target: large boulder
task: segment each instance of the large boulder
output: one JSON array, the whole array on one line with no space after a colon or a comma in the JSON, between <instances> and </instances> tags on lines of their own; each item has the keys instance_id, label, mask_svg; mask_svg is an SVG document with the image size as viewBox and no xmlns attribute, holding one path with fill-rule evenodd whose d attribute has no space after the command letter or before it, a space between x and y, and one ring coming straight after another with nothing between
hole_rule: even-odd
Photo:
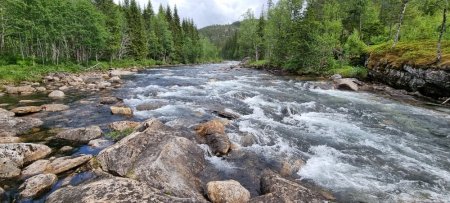
<instances>
[{"instance_id":1,"label":"large boulder","mask_svg":"<svg viewBox=\"0 0 450 203\"><path fill-rule=\"evenodd\" d=\"M177 132L166 126L157 120L149 120L142 125L148 127L145 129L139 129L134 133L121 140L116 144L100 152L97 158L103 170L116 175L124 177L128 177L143 182L152 187L160 189L166 193L176 197L189 198L194 198L200 200L204 199L200 192L201 190L200 181L197 175L205 168L205 162L203 152L199 146L186 138L174 136Z\"/></svg>"},{"instance_id":2,"label":"large boulder","mask_svg":"<svg viewBox=\"0 0 450 203\"><path fill-rule=\"evenodd\" d=\"M214 154L219 155L219 156L228 154L231 148L231 142L228 137L225 133L225 127L222 121L220 120L213 120L208 122L204 123L201 124L196 127L196 131L197 133L205 142L210 148Z\"/></svg>"},{"instance_id":3,"label":"large boulder","mask_svg":"<svg viewBox=\"0 0 450 203\"><path fill-rule=\"evenodd\" d=\"M69 109L69 106L61 104L45 104L47 105L42 105L41 107L43 111L51 112L55 112L64 111Z\"/></svg>"},{"instance_id":4,"label":"large boulder","mask_svg":"<svg viewBox=\"0 0 450 203\"><path fill-rule=\"evenodd\" d=\"M250 199L250 192L245 188L238 182L233 180L228 180L230 181L219 181L209 182L207 185L207 194L209 199L214 203L245 203L249 201Z\"/></svg>"},{"instance_id":5,"label":"large boulder","mask_svg":"<svg viewBox=\"0 0 450 203\"><path fill-rule=\"evenodd\" d=\"M335 86L337 89L351 91L357 91L359 90L358 81L357 83L356 79L346 78L342 79L339 79L335 80Z\"/></svg>"},{"instance_id":6,"label":"large boulder","mask_svg":"<svg viewBox=\"0 0 450 203\"><path fill-rule=\"evenodd\" d=\"M184 198L175 197L162 193L158 190L140 182L132 179L113 177L115 178L108 178L73 187L64 187L52 193L46 200L47 203L59 203L72 202L75 200L80 203L101 202L162 202L160 203L169 202L187 203L190 202L206 202L206 201L188 197Z\"/></svg>"},{"instance_id":7,"label":"large boulder","mask_svg":"<svg viewBox=\"0 0 450 203\"><path fill-rule=\"evenodd\" d=\"M0 158L0 178L14 178L19 176L21 172L20 168L18 167L16 163L12 161L8 158Z\"/></svg>"},{"instance_id":8,"label":"large boulder","mask_svg":"<svg viewBox=\"0 0 450 203\"><path fill-rule=\"evenodd\" d=\"M109 126L112 130L119 131L123 131L129 129L133 129L139 126L140 124L139 122L127 121L117 121L119 122L114 122L109 125Z\"/></svg>"},{"instance_id":9,"label":"large boulder","mask_svg":"<svg viewBox=\"0 0 450 203\"><path fill-rule=\"evenodd\" d=\"M10 86L5 86L5 89L8 94L26 94L31 93L36 91L37 90L30 85L25 85L27 86L20 86L16 87Z\"/></svg>"},{"instance_id":10,"label":"large boulder","mask_svg":"<svg viewBox=\"0 0 450 203\"><path fill-rule=\"evenodd\" d=\"M23 117L24 118L10 117L4 115L6 114L0 114L0 137L10 137L23 134L36 127L40 127L43 123L40 119ZM12 114L8 114L6 115L10 115Z\"/></svg>"},{"instance_id":11,"label":"large boulder","mask_svg":"<svg viewBox=\"0 0 450 203\"><path fill-rule=\"evenodd\" d=\"M305 187L298 183L283 178L279 175L271 171L265 171L262 176L261 181L261 191L264 195L253 199L249 202L256 203L283 202L313 203L319 203L330 200L334 200L333 197L327 197L322 194L321 195L321 191L315 191Z\"/></svg>"},{"instance_id":12,"label":"large boulder","mask_svg":"<svg viewBox=\"0 0 450 203\"><path fill-rule=\"evenodd\" d=\"M22 143L15 143L13 144L0 144L0 158L7 158L14 162L18 167L22 167L25 164L44 158L51 153L52 150L47 146L45 145L40 144Z\"/></svg>"},{"instance_id":13,"label":"large boulder","mask_svg":"<svg viewBox=\"0 0 450 203\"><path fill-rule=\"evenodd\" d=\"M127 107L119 107L113 106L111 107L110 107L112 114L117 115L121 115L132 116L133 114L133 112L131 108Z\"/></svg>"},{"instance_id":14,"label":"large boulder","mask_svg":"<svg viewBox=\"0 0 450 203\"><path fill-rule=\"evenodd\" d=\"M100 127L96 126L90 126L92 127L83 128L71 129L63 131L57 134L55 137L56 138L68 141L76 142L81 143L87 143L92 140L98 138L102 136L102 131Z\"/></svg>"},{"instance_id":15,"label":"large boulder","mask_svg":"<svg viewBox=\"0 0 450 203\"><path fill-rule=\"evenodd\" d=\"M50 189L53 184L57 182L57 176L53 174L39 174L41 175L34 176L26 180L18 189L22 191L19 194L21 198L33 198L38 196L44 192Z\"/></svg>"},{"instance_id":16,"label":"large boulder","mask_svg":"<svg viewBox=\"0 0 450 203\"><path fill-rule=\"evenodd\" d=\"M63 92L59 90L54 90L56 91L53 91L47 96L54 99L61 99L65 97L65 96L64 92Z\"/></svg>"},{"instance_id":17,"label":"large boulder","mask_svg":"<svg viewBox=\"0 0 450 203\"><path fill-rule=\"evenodd\" d=\"M11 110L14 113L19 116L24 115L40 112L42 109L41 107L35 106L27 106L23 107L18 107Z\"/></svg>"}]
</instances>

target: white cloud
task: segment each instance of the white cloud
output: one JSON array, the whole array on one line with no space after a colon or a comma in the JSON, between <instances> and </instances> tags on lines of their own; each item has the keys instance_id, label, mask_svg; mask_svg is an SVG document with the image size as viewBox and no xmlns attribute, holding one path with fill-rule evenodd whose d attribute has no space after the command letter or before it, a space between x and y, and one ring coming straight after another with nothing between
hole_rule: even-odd
<instances>
[{"instance_id":1,"label":"white cloud","mask_svg":"<svg viewBox=\"0 0 450 203\"><path fill-rule=\"evenodd\" d=\"M178 9L180 16L186 18L186 17L193 18L195 22L199 28L214 24L226 24L235 22L242 19L242 15L249 9L252 9L257 17L259 15L263 6L266 6L267 0L152 0L152 5L156 11L161 3L165 8L168 3L172 8L175 4ZM148 3L148 0L137 0L142 7Z\"/></svg>"}]
</instances>

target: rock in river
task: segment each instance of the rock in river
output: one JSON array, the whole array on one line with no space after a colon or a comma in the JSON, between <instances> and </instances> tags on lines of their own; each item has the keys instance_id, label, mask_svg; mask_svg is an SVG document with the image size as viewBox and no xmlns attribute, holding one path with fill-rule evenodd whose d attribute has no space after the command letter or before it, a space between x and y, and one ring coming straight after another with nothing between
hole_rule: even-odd
<instances>
[{"instance_id":1,"label":"rock in river","mask_svg":"<svg viewBox=\"0 0 450 203\"><path fill-rule=\"evenodd\" d=\"M23 117L24 118L10 117L4 115L6 114L0 114L0 137L10 137L23 134L32 129L36 127L40 127L43 123L40 119Z\"/></svg>"},{"instance_id":2,"label":"rock in river","mask_svg":"<svg viewBox=\"0 0 450 203\"><path fill-rule=\"evenodd\" d=\"M22 116L20 115L25 115L39 112L43 109L42 108L37 106L27 106L23 107L18 107L11 110L13 112L17 115Z\"/></svg>"},{"instance_id":3,"label":"rock in river","mask_svg":"<svg viewBox=\"0 0 450 203\"><path fill-rule=\"evenodd\" d=\"M68 187L62 188L52 193L46 200L47 203L59 203L72 202L76 200L81 203L100 202L180 202L178 203L185 202L185 203L192 202L207 202L204 200L200 200L193 198L182 198L170 196L161 192L155 188L149 187L147 185L135 180L124 178L118 178L114 177L100 180L86 184L73 187Z\"/></svg>"},{"instance_id":4,"label":"rock in river","mask_svg":"<svg viewBox=\"0 0 450 203\"><path fill-rule=\"evenodd\" d=\"M20 168L18 167L16 163L12 161L8 158L0 158L0 178L14 178L19 176L21 172Z\"/></svg>"},{"instance_id":5,"label":"rock in river","mask_svg":"<svg viewBox=\"0 0 450 203\"><path fill-rule=\"evenodd\" d=\"M21 174L21 178L25 179L36 175L44 173L48 168L50 164L50 161L48 160L38 160L28 166L22 170Z\"/></svg>"},{"instance_id":6,"label":"rock in river","mask_svg":"<svg viewBox=\"0 0 450 203\"><path fill-rule=\"evenodd\" d=\"M229 152L231 147L231 143L228 136L225 133L225 127L223 123L219 120L213 120L208 122L201 124L196 127L196 131L198 135L205 139L206 144L210 147L214 154L219 155L225 155Z\"/></svg>"},{"instance_id":7,"label":"rock in river","mask_svg":"<svg viewBox=\"0 0 450 203\"><path fill-rule=\"evenodd\" d=\"M129 116L133 115L133 112L131 108L127 107L120 107L112 106L114 107L110 107L112 114L117 115L124 115Z\"/></svg>"},{"instance_id":8,"label":"rock in river","mask_svg":"<svg viewBox=\"0 0 450 203\"><path fill-rule=\"evenodd\" d=\"M119 131L123 131L129 129L133 129L139 126L140 124L139 122L127 121L117 121L119 122L114 122L109 125L109 126L112 130Z\"/></svg>"},{"instance_id":9,"label":"rock in river","mask_svg":"<svg viewBox=\"0 0 450 203\"><path fill-rule=\"evenodd\" d=\"M147 128L141 132L136 132L126 137L114 145L100 152L97 158L103 170L119 176L131 178L142 182L152 187L157 188L175 197L188 198L194 198L200 200L205 200L200 191L201 191L200 181L197 175L205 168L205 161L203 152L199 146L186 138L174 136L177 132L169 128L157 120L151 120L146 122Z\"/></svg>"},{"instance_id":10,"label":"rock in river","mask_svg":"<svg viewBox=\"0 0 450 203\"><path fill-rule=\"evenodd\" d=\"M359 87L356 81L356 79L345 78L343 79L339 79L335 80L335 82L336 88L341 90L358 91L359 89Z\"/></svg>"},{"instance_id":11,"label":"rock in river","mask_svg":"<svg viewBox=\"0 0 450 203\"><path fill-rule=\"evenodd\" d=\"M29 85L25 86L21 86L15 87L9 86L5 86L5 89L8 94L26 94L31 93L36 91L36 89Z\"/></svg>"},{"instance_id":12,"label":"rock in river","mask_svg":"<svg viewBox=\"0 0 450 203\"><path fill-rule=\"evenodd\" d=\"M103 104L115 104L121 101L122 101L122 100L116 97L101 97L100 99L100 103Z\"/></svg>"},{"instance_id":13,"label":"rock in river","mask_svg":"<svg viewBox=\"0 0 450 203\"><path fill-rule=\"evenodd\" d=\"M233 180L228 180L230 181L219 181L209 182L207 185L207 193L210 200L214 203L245 203L249 201L250 199L250 192L245 188L238 182Z\"/></svg>"},{"instance_id":14,"label":"rock in river","mask_svg":"<svg viewBox=\"0 0 450 203\"><path fill-rule=\"evenodd\" d=\"M53 91L47 96L54 99L61 99L65 97L65 96L64 92L63 92L59 90L55 90L57 91Z\"/></svg>"},{"instance_id":15,"label":"rock in river","mask_svg":"<svg viewBox=\"0 0 450 203\"><path fill-rule=\"evenodd\" d=\"M69 106L61 104L45 104L47 105L42 105L41 107L43 111L52 112L64 111L70 108L69 107Z\"/></svg>"},{"instance_id":16,"label":"rock in river","mask_svg":"<svg viewBox=\"0 0 450 203\"><path fill-rule=\"evenodd\" d=\"M20 191L21 189L20 196L23 198L32 198L37 196L41 194L51 188L51 187L57 180L57 176L53 174L39 174L41 175L34 176L26 180L19 188Z\"/></svg>"},{"instance_id":17,"label":"rock in river","mask_svg":"<svg viewBox=\"0 0 450 203\"><path fill-rule=\"evenodd\" d=\"M93 126L85 128L70 129L59 133L55 136L56 138L68 141L83 143L87 143L91 140L99 138L102 134L102 130L97 126Z\"/></svg>"},{"instance_id":18,"label":"rock in river","mask_svg":"<svg viewBox=\"0 0 450 203\"><path fill-rule=\"evenodd\" d=\"M7 158L14 162L17 166L22 167L23 165L45 157L51 153L51 149L48 146L40 144L20 143L16 143L12 144L0 144L0 158Z\"/></svg>"},{"instance_id":19,"label":"rock in river","mask_svg":"<svg viewBox=\"0 0 450 203\"><path fill-rule=\"evenodd\" d=\"M334 198L330 196L325 196L320 192L309 189L303 186L296 182L291 181L283 178L279 175L271 171L265 171L262 176L261 181L261 191L264 195L253 199L249 202L255 203L284 202L294 202L303 203L318 202L316 203L323 202L329 200L333 200Z\"/></svg>"},{"instance_id":20,"label":"rock in river","mask_svg":"<svg viewBox=\"0 0 450 203\"><path fill-rule=\"evenodd\" d=\"M76 168L87 162L91 159L92 159L92 155L80 155L82 156L74 157L61 157L54 160L50 163L46 171L50 173L57 174Z\"/></svg>"},{"instance_id":21,"label":"rock in river","mask_svg":"<svg viewBox=\"0 0 450 203\"><path fill-rule=\"evenodd\" d=\"M8 111L4 109L0 108L0 117L11 117L15 116L15 113L13 112Z\"/></svg>"}]
</instances>

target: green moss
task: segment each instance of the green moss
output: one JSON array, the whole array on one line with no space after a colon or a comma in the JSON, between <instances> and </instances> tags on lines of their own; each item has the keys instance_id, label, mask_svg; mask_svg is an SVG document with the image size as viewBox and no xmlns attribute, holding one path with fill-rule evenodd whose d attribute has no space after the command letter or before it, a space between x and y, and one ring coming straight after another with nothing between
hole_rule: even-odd
<instances>
[{"instance_id":1,"label":"green moss","mask_svg":"<svg viewBox=\"0 0 450 203\"><path fill-rule=\"evenodd\" d=\"M268 65L269 63L269 61L267 60L260 60L256 61L253 61L249 63L249 66L252 67L263 67Z\"/></svg>"},{"instance_id":2,"label":"green moss","mask_svg":"<svg viewBox=\"0 0 450 203\"><path fill-rule=\"evenodd\" d=\"M402 42L398 43L395 47L392 47L393 43L391 42L373 46L367 48L368 53L370 53L369 64L369 68L373 67L380 62L387 63L395 67L399 68L406 64L416 66L420 66L424 68L429 67L435 67L443 69L450 69L450 41L442 41L442 50L443 56L441 62L438 64L436 64L437 54L437 41L415 41L413 42Z\"/></svg>"},{"instance_id":3,"label":"green moss","mask_svg":"<svg viewBox=\"0 0 450 203\"><path fill-rule=\"evenodd\" d=\"M119 140L131 134L134 130L135 129L129 128L127 129L126 129L122 131L112 131L106 134L105 136L111 139L115 140Z\"/></svg>"}]
</instances>

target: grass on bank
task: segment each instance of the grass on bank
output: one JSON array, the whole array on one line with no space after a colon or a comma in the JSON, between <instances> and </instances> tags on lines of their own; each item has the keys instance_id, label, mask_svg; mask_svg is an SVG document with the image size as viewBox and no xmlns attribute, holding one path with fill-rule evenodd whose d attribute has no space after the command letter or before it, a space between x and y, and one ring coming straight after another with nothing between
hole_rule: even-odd
<instances>
[{"instance_id":1,"label":"grass on bank","mask_svg":"<svg viewBox=\"0 0 450 203\"><path fill-rule=\"evenodd\" d=\"M116 141L121 139L131 134L134 130L133 128L130 128L126 129L122 131L112 131L108 133L105 135L106 137Z\"/></svg>"},{"instance_id":2,"label":"grass on bank","mask_svg":"<svg viewBox=\"0 0 450 203\"><path fill-rule=\"evenodd\" d=\"M440 63L436 65L437 53L437 41L416 41L414 42L400 42L394 47L392 47L393 43L394 42L390 42L378 45L370 46L367 50L368 53L370 53L369 64L369 68L374 66L380 62L392 65L393 67L400 68L405 64L415 66L419 66L423 68L430 67L435 67L448 70L450 69L450 41L442 41L442 59Z\"/></svg>"},{"instance_id":3,"label":"grass on bank","mask_svg":"<svg viewBox=\"0 0 450 203\"><path fill-rule=\"evenodd\" d=\"M107 62L91 62L87 65L82 65L70 63L63 64L57 65L39 65L41 64L34 65L28 61L19 61L15 64L8 64L0 62L0 84L15 84L19 83L23 81L38 82L42 80L42 78L50 73L79 73L93 71L105 71L111 68L148 67L152 67L160 65L171 65L165 63L161 61L149 60L142 60L138 61L134 60L117 60L119 61ZM209 61L204 61L201 63L214 62L220 62L220 59L216 59Z\"/></svg>"}]
</instances>

